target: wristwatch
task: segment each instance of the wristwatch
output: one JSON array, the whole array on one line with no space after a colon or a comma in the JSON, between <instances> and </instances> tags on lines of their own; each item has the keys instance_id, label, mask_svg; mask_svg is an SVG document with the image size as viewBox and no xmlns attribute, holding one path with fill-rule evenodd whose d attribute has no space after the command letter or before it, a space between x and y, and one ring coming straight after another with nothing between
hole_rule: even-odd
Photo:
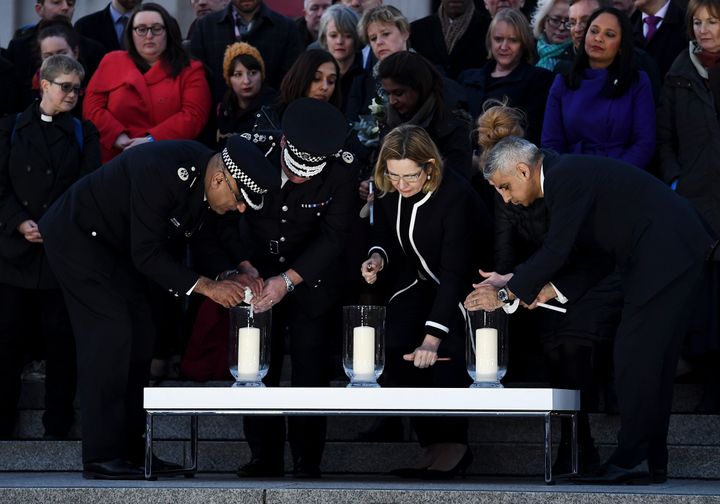
<instances>
[{"instance_id":1,"label":"wristwatch","mask_svg":"<svg viewBox=\"0 0 720 504\"><path fill-rule=\"evenodd\" d=\"M508 304L512 303L512 301L510 298L507 288L502 287L504 288L500 288L497 292L497 299L503 303Z\"/></svg>"},{"instance_id":2,"label":"wristwatch","mask_svg":"<svg viewBox=\"0 0 720 504\"><path fill-rule=\"evenodd\" d=\"M291 292L295 289L295 285L289 277L284 271L280 275L286 284L287 292Z\"/></svg>"}]
</instances>

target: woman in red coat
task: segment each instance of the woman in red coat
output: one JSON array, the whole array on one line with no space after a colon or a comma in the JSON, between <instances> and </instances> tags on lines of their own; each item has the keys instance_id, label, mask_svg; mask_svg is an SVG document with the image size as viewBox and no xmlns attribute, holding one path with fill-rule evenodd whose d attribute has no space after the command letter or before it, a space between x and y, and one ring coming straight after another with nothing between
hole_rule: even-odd
<instances>
[{"instance_id":1,"label":"woman in red coat","mask_svg":"<svg viewBox=\"0 0 720 504\"><path fill-rule=\"evenodd\" d=\"M161 5L146 2L131 15L125 35L126 51L113 51L104 57L88 86L83 111L85 118L92 121L99 130L103 164L124 150L148 141L174 139L194 139L202 130L209 116L211 105L211 95L202 64L191 60L182 47L182 40L178 23Z\"/></svg>"}]
</instances>

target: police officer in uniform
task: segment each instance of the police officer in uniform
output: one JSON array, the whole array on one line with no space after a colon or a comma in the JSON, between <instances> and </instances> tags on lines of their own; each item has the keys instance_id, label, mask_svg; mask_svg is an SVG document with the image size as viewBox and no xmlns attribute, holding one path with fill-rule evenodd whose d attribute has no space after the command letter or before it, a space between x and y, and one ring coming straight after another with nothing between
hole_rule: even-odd
<instances>
[{"instance_id":1,"label":"police officer in uniform","mask_svg":"<svg viewBox=\"0 0 720 504\"><path fill-rule=\"evenodd\" d=\"M308 387L328 386L329 380L328 360L332 337L340 337L341 331L332 327L333 308L338 308L340 281L340 260L350 233L355 207L357 175L352 165L353 155L342 150L346 129L343 115L330 104L309 98L301 98L291 103L283 114L281 135L253 133L250 137L256 142L267 143L265 149L272 163L275 184L280 190L267 195L263 208L245 216L247 244L254 246L249 259L264 280L263 293L253 301L257 310L273 309L271 362L265 384L273 387L279 384L285 341L292 361L292 385ZM284 471L285 418L247 417L243 426L252 452L252 460L238 470L240 476L281 476ZM288 436L293 454L294 475L298 477L318 477L326 430L326 419L318 417L290 417L288 421Z\"/></svg>"},{"instance_id":2,"label":"police officer in uniform","mask_svg":"<svg viewBox=\"0 0 720 504\"><path fill-rule=\"evenodd\" d=\"M215 281L199 275L173 259L167 249L167 242L178 234L190 238L213 213L244 212L247 207L262 208L267 189L273 181L269 178L272 168L255 145L236 136L220 154L192 141L173 141L150 143L130 149L75 184L46 212L39 225L44 238L47 257L63 291L76 338L83 435L82 454L85 478L120 479L142 479L144 417L142 405L143 387L147 384L153 347L154 330L145 292L145 275L175 296L201 294L228 308L243 300L246 285L260 294L263 283L244 268L245 275L222 281ZM228 238L232 233L223 233L223 246L232 247L238 259L242 259L238 232L234 244ZM153 466L160 470L179 467L156 458Z\"/></svg>"}]
</instances>

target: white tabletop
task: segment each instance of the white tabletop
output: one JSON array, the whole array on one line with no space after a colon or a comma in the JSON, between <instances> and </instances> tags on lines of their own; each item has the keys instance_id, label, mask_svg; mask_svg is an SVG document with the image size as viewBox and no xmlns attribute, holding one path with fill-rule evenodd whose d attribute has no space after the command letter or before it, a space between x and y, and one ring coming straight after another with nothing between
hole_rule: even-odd
<instances>
[{"instance_id":1,"label":"white tabletop","mask_svg":"<svg viewBox=\"0 0 720 504\"><path fill-rule=\"evenodd\" d=\"M144 408L151 412L223 412L240 411L250 413L274 413L293 414L304 412L334 414L386 413L397 412L453 413L462 412L530 412L575 411L580 410L580 392L573 390L542 388L346 388L338 387L316 388L290 387L159 387L144 389Z\"/></svg>"}]
</instances>

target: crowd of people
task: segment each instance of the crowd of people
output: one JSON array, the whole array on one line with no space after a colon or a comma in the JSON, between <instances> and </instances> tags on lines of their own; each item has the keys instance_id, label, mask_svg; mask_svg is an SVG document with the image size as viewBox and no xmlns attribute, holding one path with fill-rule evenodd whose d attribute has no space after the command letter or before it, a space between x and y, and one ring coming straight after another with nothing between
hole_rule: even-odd
<instances>
[{"instance_id":1,"label":"crowd of people","mask_svg":"<svg viewBox=\"0 0 720 504\"><path fill-rule=\"evenodd\" d=\"M718 248L720 229L720 0L645 0L433 1L431 15L412 22L398 9L379 0L303 0L304 15L294 21L272 10L261 0L189 0L197 16L184 36L176 19L161 5L140 0L117 0L72 24L76 0L35 0L39 23L21 28L0 55L0 317L0 439L13 438L23 365L36 359L45 361L45 436L63 440L73 425L76 381L82 417L84 475L89 478L143 478L142 389L153 375L201 380L227 379L227 309L250 297L256 311L273 310L270 367L265 384L279 386L284 355L290 355L292 386L328 387L339 367L341 306L355 304L387 305L385 387L462 387L470 385L464 355L468 311L502 309L511 314L511 373L583 393L579 429L582 483L657 483L667 480L667 434L673 381L680 354L694 365L707 390L701 409L716 412L720 404L720 330ZM296 477L320 477L326 427L324 418L251 418L243 423L252 458L237 470L241 477L282 476L286 431ZM450 479L471 465L465 418L412 418L411 425L423 450L418 459L393 473L404 478ZM616 404L622 422L616 451L601 465L587 413L598 409L600 388L606 389L605 406ZM555 471L571 469L571 425L564 423ZM546 301L567 305L567 314L534 309ZM179 469L174 463L153 458L159 472ZM368 436L383 436L381 423Z\"/></svg>"}]
</instances>

